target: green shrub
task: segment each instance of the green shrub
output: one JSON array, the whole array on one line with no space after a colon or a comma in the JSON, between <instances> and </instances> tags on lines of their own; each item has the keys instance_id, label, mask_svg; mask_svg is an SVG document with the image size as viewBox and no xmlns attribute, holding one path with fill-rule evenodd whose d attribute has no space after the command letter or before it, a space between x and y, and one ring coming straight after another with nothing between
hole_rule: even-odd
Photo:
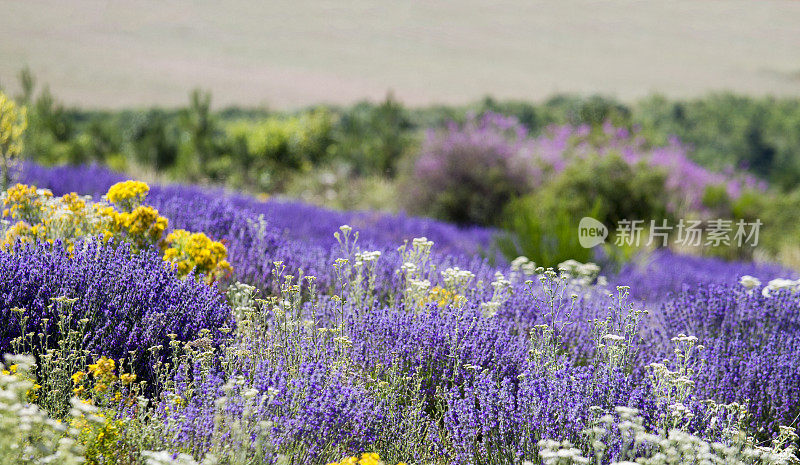
<instances>
[{"instance_id":1,"label":"green shrub","mask_svg":"<svg viewBox=\"0 0 800 465\"><path fill-rule=\"evenodd\" d=\"M582 217L589 216L603 223L610 230L609 244L614 242L613 231L620 220L656 220L669 219L664 184L666 177L664 173L644 164L631 166L618 155L592 156L574 162L558 175L531 194L510 202L504 210L502 226L510 233L498 241L498 247L510 260L522 254L544 266L554 266L570 258L583 262L593 260L592 250L581 247L578 241L578 225ZM607 256L628 257L634 251L626 250L609 250Z\"/></svg>"},{"instance_id":2,"label":"green shrub","mask_svg":"<svg viewBox=\"0 0 800 465\"><path fill-rule=\"evenodd\" d=\"M582 216L596 216L599 212L599 206L576 219L571 212L561 209L554 210L543 208L535 194L510 201L504 210L503 232L496 239L497 248L510 260L520 256L528 257L538 265L546 267L555 267L566 260L573 259L583 263L594 260L592 249L583 248L579 243L578 224Z\"/></svg>"},{"instance_id":3,"label":"green shrub","mask_svg":"<svg viewBox=\"0 0 800 465\"><path fill-rule=\"evenodd\" d=\"M307 171L325 159L327 149L331 141L331 132L334 120L330 112L324 109L320 109L287 117L271 116L263 120L257 121L240 120L227 125L226 132L228 138L245 151L233 152L238 155L231 165L235 163L244 171L251 175L253 182L265 190L273 186L266 185L260 173L286 170ZM273 178L266 182L271 183Z\"/></svg>"},{"instance_id":4,"label":"green shrub","mask_svg":"<svg viewBox=\"0 0 800 465\"><path fill-rule=\"evenodd\" d=\"M659 143L674 135L682 141L694 147L693 158L701 164L713 169L722 169L728 167L742 167L784 189L790 189L800 184L800 100L791 98L779 99L768 97L756 98L725 93L711 95L688 101L670 101L663 97L655 96L643 100L635 107L633 122L642 125L644 131L653 142Z\"/></svg>"},{"instance_id":5,"label":"green shrub","mask_svg":"<svg viewBox=\"0 0 800 465\"><path fill-rule=\"evenodd\" d=\"M616 225L620 220L627 219L659 220L669 217L664 187L666 176L664 172L645 164L631 165L619 156L614 154L605 156L591 156L573 163L551 181L540 188L536 195L540 204L547 208L562 209L574 217L594 209L596 204L599 209L595 218L607 225Z\"/></svg>"},{"instance_id":6,"label":"green shrub","mask_svg":"<svg viewBox=\"0 0 800 465\"><path fill-rule=\"evenodd\" d=\"M171 123L168 114L161 110L154 109L146 112L136 114L128 125L128 129L125 136L129 144L129 150L132 154L132 158L139 164L159 170L165 170L173 167L177 161L180 142L180 134L177 127Z\"/></svg>"},{"instance_id":7,"label":"green shrub","mask_svg":"<svg viewBox=\"0 0 800 465\"><path fill-rule=\"evenodd\" d=\"M415 140L412 126L404 107L390 95L378 106L367 103L360 103L340 113L338 122L332 133L333 141L328 151L329 159L342 161L350 165L352 171L358 175L377 175L393 177L397 174L398 165L403 157L414 144Z\"/></svg>"}]
</instances>

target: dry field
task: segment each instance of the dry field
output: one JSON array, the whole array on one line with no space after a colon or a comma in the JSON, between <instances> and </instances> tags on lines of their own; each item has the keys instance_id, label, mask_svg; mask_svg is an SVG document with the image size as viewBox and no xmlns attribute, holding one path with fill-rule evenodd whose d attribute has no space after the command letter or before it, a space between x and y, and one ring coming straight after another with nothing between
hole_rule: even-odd
<instances>
[{"instance_id":1,"label":"dry field","mask_svg":"<svg viewBox=\"0 0 800 465\"><path fill-rule=\"evenodd\" d=\"M0 0L0 84L16 91L16 74L25 64L64 101L86 107L114 107L182 104L194 86L213 90L216 106L231 104L290 108L320 102L348 103L362 98L381 99L390 88L405 104L468 102L487 95L537 100L557 92L598 92L629 100L655 91L678 97L725 89L754 94L800 95L800 1L780 0L593 1L475 0L319 0L229 0Z\"/></svg>"}]
</instances>

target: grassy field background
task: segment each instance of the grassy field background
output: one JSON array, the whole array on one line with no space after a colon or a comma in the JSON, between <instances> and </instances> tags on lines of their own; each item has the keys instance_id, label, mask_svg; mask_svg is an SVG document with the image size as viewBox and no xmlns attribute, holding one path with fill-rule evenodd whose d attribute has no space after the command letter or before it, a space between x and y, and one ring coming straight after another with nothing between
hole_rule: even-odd
<instances>
[{"instance_id":1,"label":"grassy field background","mask_svg":"<svg viewBox=\"0 0 800 465\"><path fill-rule=\"evenodd\" d=\"M651 1L608 1L456 0L430 1L349 0L323 1L271 0L267 1L149 0L0 0L0 84L13 91L17 89L17 72L26 65L64 102L84 107L171 106L185 103L190 89L199 87L213 91L215 105L266 105L276 108L291 108L320 102L349 103L363 98L380 99L390 90L405 104L464 103L489 94L501 98L539 100L557 92L598 92L628 100L657 91L673 97L688 97L714 90L730 90L750 94L800 95L800 2L787 0Z\"/></svg>"}]
</instances>

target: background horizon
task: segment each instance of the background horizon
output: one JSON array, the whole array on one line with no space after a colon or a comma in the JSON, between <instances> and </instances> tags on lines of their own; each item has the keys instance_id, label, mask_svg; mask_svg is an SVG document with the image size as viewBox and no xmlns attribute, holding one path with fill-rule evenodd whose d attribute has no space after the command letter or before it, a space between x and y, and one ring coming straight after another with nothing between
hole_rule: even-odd
<instances>
[{"instance_id":1,"label":"background horizon","mask_svg":"<svg viewBox=\"0 0 800 465\"><path fill-rule=\"evenodd\" d=\"M152 0L133 3L74 0L69 2L0 0L4 14L0 19L0 84L13 92L19 91L18 73L25 65L67 105L86 108L171 107L185 104L193 87L211 91L215 108L230 106L294 109L320 103L347 104L362 100L380 101L390 92L405 105L466 104L488 96L539 102L557 93L602 94L628 102L656 92L671 98L689 98L720 90L749 95L800 96L800 2L777 0L759 2L735 1L628 2L617 0L600 3L582 0L571 3L509 0L486 5L476 0L397 4L384 0L351 0L344 2L294 2L279 0L256 4L241 0L220 3L179 0L166 4Z\"/></svg>"}]
</instances>

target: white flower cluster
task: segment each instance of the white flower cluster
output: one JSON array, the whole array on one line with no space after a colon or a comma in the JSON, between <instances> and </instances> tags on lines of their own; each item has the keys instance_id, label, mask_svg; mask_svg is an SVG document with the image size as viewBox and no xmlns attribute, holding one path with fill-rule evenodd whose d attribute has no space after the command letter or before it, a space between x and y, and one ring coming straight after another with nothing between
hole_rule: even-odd
<instances>
[{"instance_id":1,"label":"white flower cluster","mask_svg":"<svg viewBox=\"0 0 800 465\"><path fill-rule=\"evenodd\" d=\"M593 263L581 263L575 260L571 259L558 264L558 269L562 276L566 276L569 280L571 285L584 288L596 284L603 286L607 284L607 279L603 276L599 276L600 267Z\"/></svg>"},{"instance_id":2,"label":"white flower cluster","mask_svg":"<svg viewBox=\"0 0 800 465\"><path fill-rule=\"evenodd\" d=\"M519 256L511 262L511 280L516 281L524 278L526 279L536 274L538 270L536 264L528 258L524 256Z\"/></svg>"},{"instance_id":3,"label":"white flower cluster","mask_svg":"<svg viewBox=\"0 0 800 465\"><path fill-rule=\"evenodd\" d=\"M145 460L145 465L198 465L198 464L193 457L183 453L175 454L165 451L142 451L142 456Z\"/></svg>"},{"instance_id":4,"label":"white flower cluster","mask_svg":"<svg viewBox=\"0 0 800 465\"><path fill-rule=\"evenodd\" d=\"M571 442L567 440L563 441L558 441L546 439L539 441L540 455L545 465L590 464L589 458L585 457L581 454L581 450L573 446ZM525 465L529 464L533 465L533 462L525 462Z\"/></svg>"},{"instance_id":5,"label":"white flower cluster","mask_svg":"<svg viewBox=\"0 0 800 465\"><path fill-rule=\"evenodd\" d=\"M429 255L435 242L429 240L425 237L421 237L419 238L414 238L412 241L412 247L415 252L421 255Z\"/></svg>"},{"instance_id":6,"label":"white flower cluster","mask_svg":"<svg viewBox=\"0 0 800 465\"><path fill-rule=\"evenodd\" d=\"M792 292L796 292L800 287L800 280L792 280L779 278L769 281L768 284L762 290L762 294L766 297L771 297L772 293L781 290L788 290Z\"/></svg>"},{"instance_id":7,"label":"white flower cluster","mask_svg":"<svg viewBox=\"0 0 800 465\"><path fill-rule=\"evenodd\" d=\"M763 287L761 292L764 297L771 297L776 292L782 290L787 290L791 292L796 292L800 290L800 279L794 280L783 278L776 278L768 282L766 286ZM760 280L750 275L745 275L740 278L739 283L751 293L762 284Z\"/></svg>"},{"instance_id":8,"label":"white flower cluster","mask_svg":"<svg viewBox=\"0 0 800 465\"><path fill-rule=\"evenodd\" d=\"M737 436L729 443L708 440L678 428L649 433L643 426L644 420L637 409L622 406L615 408L615 415L606 414L597 419L593 426L583 432L589 438L587 455L568 441L540 440L539 445L543 463L549 465L586 464L601 460L613 444L621 440L621 451L609 465L677 465L684 464L785 465L797 463L794 442L798 439L792 428L782 427L779 437L774 440L771 448L757 445L750 439L741 440L742 436Z\"/></svg>"},{"instance_id":9,"label":"white flower cluster","mask_svg":"<svg viewBox=\"0 0 800 465\"><path fill-rule=\"evenodd\" d=\"M761 281L753 276L745 275L740 278L739 283L744 287L749 290L753 289L761 285Z\"/></svg>"},{"instance_id":10,"label":"white flower cluster","mask_svg":"<svg viewBox=\"0 0 800 465\"><path fill-rule=\"evenodd\" d=\"M441 275L445 289L446 289L455 293L462 294L466 292L475 277L475 276L472 272L455 267L448 267Z\"/></svg>"},{"instance_id":11,"label":"white flower cluster","mask_svg":"<svg viewBox=\"0 0 800 465\"><path fill-rule=\"evenodd\" d=\"M491 300L481 304L481 309L486 317L493 317L497 312L502 304L503 304L510 298L512 290L512 284L501 272L496 272L491 285L493 289L493 294Z\"/></svg>"},{"instance_id":12,"label":"white flower cluster","mask_svg":"<svg viewBox=\"0 0 800 465\"><path fill-rule=\"evenodd\" d=\"M355 265L359 266L363 264L370 264L375 262L379 259L381 255L381 251L366 251L364 252L356 252L355 257Z\"/></svg>"},{"instance_id":13,"label":"white flower cluster","mask_svg":"<svg viewBox=\"0 0 800 465\"><path fill-rule=\"evenodd\" d=\"M37 406L27 402L27 394L33 387L33 382L25 377L35 363L32 357L17 357L7 356L5 368L0 364L3 371L0 375L0 464L19 464L42 465L47 464L76 465L84 462L82 449L75 439L79 431L65 426L70 422L61 423L50 418L46 412ZM71 414L75 417L85 414L90 415L92 407L75 400ZM10 373L12 365L17 373Z\"/></svg>"},{"instance_id":14,"label":"white flower cluster","mask_svg":"<svg viewBox=\"0 0 800 465\"><path fill-rule=\"evenodd\" d=\"M409 248L407 242L398 249L403 259L403 263L397 272L405 277L405 284L403 294L403 298L406 309L412 309L417 312L432 286L429 278L433 274L434 268L429 265L430 254L434 243L423 236L412 240L411 248Z\"/></svg>"},{"instance_id":15,"label":"white flower cluster","mask_svg":"<svg viewBox=\"0 0 800 465\"><path fill-rule=\"evenodd\" d=\"M431 288L431 284L429 280L425 279L412 279L414 278L408 280L408 289L412 296L420 298L420 299L424 297Z\"/></svg>"}]
</instances>

